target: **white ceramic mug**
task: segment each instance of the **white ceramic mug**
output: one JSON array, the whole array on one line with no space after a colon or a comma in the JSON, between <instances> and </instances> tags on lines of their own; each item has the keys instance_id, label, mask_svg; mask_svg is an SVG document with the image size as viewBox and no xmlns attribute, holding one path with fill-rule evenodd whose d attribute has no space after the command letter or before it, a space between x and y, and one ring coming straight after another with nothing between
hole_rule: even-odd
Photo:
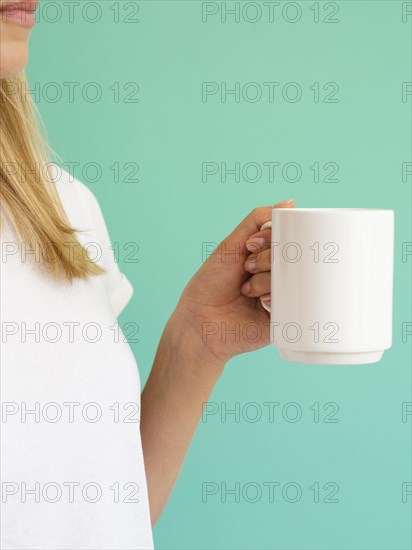
<instances>
[{"instance_id":1,"label":"white ceramic mug","mask_svg":"<svg viewBox=\"0 0 412 550\"><path fill-rule=\"evenodd\" d=\"M393 210L338 208L274 208L272 214L272 222L265 223L261 229L272 226L271 265L271 308L261 304L271 312L271 341L284 359L297 362L324 364L360 364L377 362L381 359L384 350L391 347L392 335L393 254L394 242L394 214Z\"/></svg>"}]
</instances>

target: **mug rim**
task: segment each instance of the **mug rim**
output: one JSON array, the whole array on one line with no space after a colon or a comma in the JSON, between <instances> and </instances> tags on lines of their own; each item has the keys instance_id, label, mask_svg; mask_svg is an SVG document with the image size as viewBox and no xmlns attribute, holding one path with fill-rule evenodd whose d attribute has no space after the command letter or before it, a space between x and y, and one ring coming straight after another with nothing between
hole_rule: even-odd
<instances>
[{"instance_id":1,"label":"mug rim","mask_svg":"<svg viewBox=\"0 0 412 550\"><path fill-rule=\"evenodd\" d=\"M301 213L306 212L318 212L325 213L329 212L338 213L367 213L371 212L375 213L384 212L389 212L393 213L395 211L391 209L367 208L330 208L326 207L324 208L320 207L316 208L300 208L296 207L294 208L273 208L273 211L280 212L284 211L289 212Z\"/></svg>"}]
</instances>

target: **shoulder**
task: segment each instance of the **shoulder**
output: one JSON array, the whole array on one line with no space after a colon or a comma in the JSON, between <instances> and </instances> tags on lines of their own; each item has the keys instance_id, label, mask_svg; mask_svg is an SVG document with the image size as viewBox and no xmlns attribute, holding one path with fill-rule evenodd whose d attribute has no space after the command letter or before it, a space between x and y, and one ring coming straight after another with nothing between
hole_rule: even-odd
<instances>
[{"instance_id":1,"label":"shoulder","mask_svg":"<svg viewBox=\"0 0 412 550\"><path fill-rule=\"evenodd\" d=\"M71 223L77 226L79 222L91 222L96 219L96 215L99 219L102 215L99 204L95 196L89 188L79 180L69 173L54 163L51 167L51 174L63 207Z\"/></svg>"},{"instance_id":2,"label":"shoulder","mask_svg":"<svg viewBox=\"0 0 412 550\"><path fill-rule=\"evenodd\" d=\"M120 271L119 266L115 258L110 238L101 209L96 198L90 189L80 181L67 172L54 164L52 170L53 178L63 207L71 225L78 233L79 240L83 245L98 244L98 261L106 272L103 276L113 311L118 316L130 299L133 293L133 288L126 276Z\"/></svg>"}]
</instances>

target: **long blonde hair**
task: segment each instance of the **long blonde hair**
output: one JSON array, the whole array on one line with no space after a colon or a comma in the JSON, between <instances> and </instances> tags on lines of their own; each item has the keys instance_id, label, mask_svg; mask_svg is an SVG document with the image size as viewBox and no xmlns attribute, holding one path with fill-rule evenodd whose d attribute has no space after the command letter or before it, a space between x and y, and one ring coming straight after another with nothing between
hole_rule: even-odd
<instances>
[{"instance_id":1,"label":"long blonde hair","mask_svg":"<svg viewBox=\"0 0 412 550\"><path fill-rule=\"evenodd\" d=\"M71 282L76 278L84 279L91 275L98 275L104 271L89 258L85 249L79 243L75 229L71 227L61 203L53 179L53 165L50 160L51 151L47 144L43 127L36 107L28 92L28 84L24 71L17 75L0 79L0 176L1 188L0 192L1 208L15 232L28 248L38 253L39 265L54 278L63 277Z\"/></svg>"}]
</instances>

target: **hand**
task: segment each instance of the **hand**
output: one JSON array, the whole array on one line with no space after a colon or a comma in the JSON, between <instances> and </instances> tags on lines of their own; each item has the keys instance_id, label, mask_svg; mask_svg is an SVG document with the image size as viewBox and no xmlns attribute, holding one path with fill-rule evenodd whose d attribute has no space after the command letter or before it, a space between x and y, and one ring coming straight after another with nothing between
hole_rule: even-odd
<instances>
[{"instance_id":1,"label":"hand","mask_svg":"<svg viewBox=\"0 0 412 550\"><path fill-rule=\"evenodd\" d=\"M192 278L184 290L180 299L162 334L151 372L142 394L141 432L146 466L152 523L156 521L164 507L178 475L180 468L203 409L227 361L235 355L260 348L269 343L269 315L258 299L270 292L270 230L259 231L262 224L271 218L272 206L254 209L218 247ZM292 200L275 205L280 208L295 206Z\"/></svg>"},{"instance_id":2,"label":"hand","mask_svg":"<svg viewBox=\"0 0 412 550\"><path fill-rule=\"evenodd\" d=\"M205 360L208 356L223 365L233 356L246 352L255 350L270 344L269 315L260 302L260 296L266 303L270 303L270 261L271 229L259 231L260 225L271 219L272 205L254 209L217 248L192 278L184 290L177 306L169 322L169 332L184 349L185 355L191 355L194 360ZM295 206L293 199L275 205L275 208L290 208Z\"/></svg>"}]
</instances>

